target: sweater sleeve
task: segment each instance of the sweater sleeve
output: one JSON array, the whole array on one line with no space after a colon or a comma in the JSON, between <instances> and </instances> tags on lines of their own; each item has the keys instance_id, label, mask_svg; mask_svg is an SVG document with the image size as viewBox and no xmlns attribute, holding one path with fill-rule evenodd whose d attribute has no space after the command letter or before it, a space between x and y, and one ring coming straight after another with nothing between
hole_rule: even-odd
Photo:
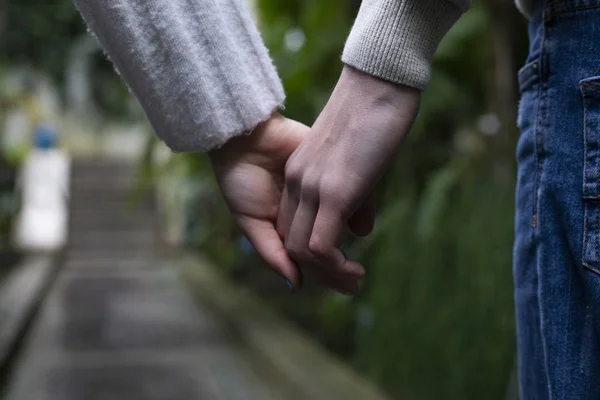
<instances>
[{"instance_id":1,"label":"sweater sleeve","mask_svg":"<svg viewBox=\"0 0 600 400\"><path fill-rule=\"evenodd\" d=\"M360 70L383 79L423 90L429 81L433 56L442 38L463 13L469 8L470 0L363 0L357 19L346 43L342 57L343 62Z\"/></svg>"},{"instance_id":2,"label":"sweater sleeve","mask_svg":"<svg viewBox=\"0 0 600 400\"><path fill-rule=\"evenodd\" d=\"M282 85L250 13L242 0L75 0L81 14L122 77L141 104L156 133L172 150L177 152L206 151L218 148L234 136L248 133L260 123L268 119L275 110L282 107L285 97Z\"/></svg>"}]
</instances>

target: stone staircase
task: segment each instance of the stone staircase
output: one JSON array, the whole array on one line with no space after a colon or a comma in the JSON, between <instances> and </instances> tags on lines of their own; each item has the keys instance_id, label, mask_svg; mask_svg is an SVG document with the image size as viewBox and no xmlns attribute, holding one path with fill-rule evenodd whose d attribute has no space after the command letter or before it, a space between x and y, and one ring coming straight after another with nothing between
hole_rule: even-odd
<instances>
[{"instance_id":1,"label":"stone staircase","mask_svg":"<svg viewBox=\"0 0 600 400\"><path fill-rule=\"evenodd\" d=\"M135 169L126 163L101 160L74 162L72 182L70 241L62 268L44 303L25 343L4 397L10 400L109 400L284 399L277 383L262 376L236 338L210 310L195 302L186 291L172 265L164 261L161 241L157 233L154 203L149 197L133 205L128 199Z\"/></svg>"}]
</instances>

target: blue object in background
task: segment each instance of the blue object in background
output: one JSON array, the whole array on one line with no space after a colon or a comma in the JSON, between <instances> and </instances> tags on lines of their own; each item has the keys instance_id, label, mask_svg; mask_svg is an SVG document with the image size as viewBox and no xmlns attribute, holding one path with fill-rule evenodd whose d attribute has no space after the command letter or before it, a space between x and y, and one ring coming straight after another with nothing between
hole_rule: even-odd
<instances>
[{"instance_id":1,"label":"blue object in background","mask_svg":"<svg viewBox=\"0 0 600 400\"><path fill-rule=\"evenodd\" d=\"M58 141L57 132L55 128L51 126L46 124L42 124L37 126L34 132L34 146L36 149L40 149L44 150L51 149L56 147Z\"/></svg>"}]
</instances>

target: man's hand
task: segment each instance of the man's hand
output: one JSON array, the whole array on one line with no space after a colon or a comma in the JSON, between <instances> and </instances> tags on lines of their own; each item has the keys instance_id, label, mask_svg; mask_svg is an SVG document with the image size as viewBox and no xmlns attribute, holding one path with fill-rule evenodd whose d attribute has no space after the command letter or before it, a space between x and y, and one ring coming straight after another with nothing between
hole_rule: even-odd
<instances>
[{"instance_id":1,"label":"man's hand","mask_svg":"<svg viewBox=\"0 0 600 400\"><path fill-rule=\"evenodd\" d=\"M284 168L289 157L296 149L309 131L308 127L275 113L269 120L261 124L250 135L237 137L231 140L222 148L210 153L210 157L216 177L224 197L241 230L252 243L261 257L276 271L288 280L295 289L301 287L301 275L293 261L289 257L278 234L275 229L284 181Z\"/></svg>"},{"instance_id":2,"label":"man's hand","mask_svg":"<svg viewBox=\"0 0 600 400\"><path fill-rule=\"evenodd\" d=\"M400 144L407 134L417 114L421 96L418 90L388 82L346 66L328 103L308 135L286 164L285 187L277 227L279 234L285 238L285 247L293 260L307 273L323 285L347 294L355 294L358 289L358 282L365 274L364 268L358 263L348 260L339 248L339 241L346 222L354 233L361 235L369 234L373 227L375 213L372 196L375 186L390 164Z\"/></svg>"}]
</instances>

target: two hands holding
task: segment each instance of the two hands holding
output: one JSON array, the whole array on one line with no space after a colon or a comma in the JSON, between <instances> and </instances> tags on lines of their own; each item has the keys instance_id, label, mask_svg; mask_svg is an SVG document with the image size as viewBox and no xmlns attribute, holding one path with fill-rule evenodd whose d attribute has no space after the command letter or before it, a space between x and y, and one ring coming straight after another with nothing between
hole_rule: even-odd
<instances>
[{"instance_id":1,"label":"two hands holding","mask_svg":"<svg viewBox=\"0 0 600 400\"><path fill-rule=\"evenodd\" d=\"M354 261L348 260L340 248L340 240L346 226L354 235L367 236L373 228L375 216L374 191L376 185L390 164L398 148L410 129L418 111L421 91L385 81L346 66L327 104L312 129L276 114L256 128L252 135L236 137L210 155L215 174L224 197L240 228L269 266L288 280L294 291L300 289L304 275L322 285L347 295L355 294L358 290L358 283L365 275L365 267Z\"/></svg>"}]
</instances>

